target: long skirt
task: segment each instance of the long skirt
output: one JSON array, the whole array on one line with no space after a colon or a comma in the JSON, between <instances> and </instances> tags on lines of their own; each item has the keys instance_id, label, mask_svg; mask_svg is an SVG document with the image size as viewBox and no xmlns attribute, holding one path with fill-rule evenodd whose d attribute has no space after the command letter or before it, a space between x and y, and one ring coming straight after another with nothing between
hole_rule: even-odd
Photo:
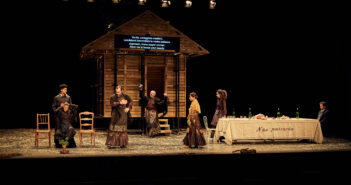
<instances>
[{"instance_id":1,"label":"long skirt","mask_svg":"<svg viewBox=\"0 0 351 185\"><path fill-rule=\"evenodd\" d=\"M211 123L212 126L216 127L219 119L225 116L223 112L223 111L216 109L216 111L215 112L212 120Z\"/></svg>"},{"instance_id":2,"label":"long skirt","mask_svg":"<svg viewBox=\"0 0 351 185\"><path fill-rule=\"evenodd\" d=\"M128 145L127 123L127 112L126 114L123 108L116 108L118 109L113 109L112 114L111 121L109 127L108 135L107 136L106 145L111 148L114 147L124 147Z\"/></svg>"},{"instance_id":3,"label":"long skirt","mask_svg":"<svg viewBox=\"0 0 351 185\"><path fill-rule=\"evenodd\" d=\"M198 114L190 116L190 125L188 129L185 137L183 140L184 145L191 147L197 147L206 145L206 141L200 129L201 129L201 125L200 120ZM194 121L195 119L195 123Z\"/></svg>"},{"instance_id":4,"label":"long skirt","mask_svg":"<svg viewBox=\"0 0 351 185\"><path fill-rule=\"evenodd\" d=\"M158 114L156 110L146 110L146 116L145 114L146 122L146 134L151 137L153 137L159 134L160 132L160 125L158 119Z\"/></svg>"}]
</instances>

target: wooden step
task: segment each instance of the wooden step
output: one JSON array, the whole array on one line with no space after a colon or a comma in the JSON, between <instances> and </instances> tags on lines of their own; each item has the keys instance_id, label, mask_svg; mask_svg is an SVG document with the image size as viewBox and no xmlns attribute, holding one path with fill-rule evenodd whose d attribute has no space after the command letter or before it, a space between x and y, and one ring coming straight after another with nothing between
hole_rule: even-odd
<instances>
[{"instance_id":1,"label":"wooden step","mask_svg":"<svg viewBox=\"0 0 351 185\"><path fill-rule=\"evenodd\" d=\"M160 133L167 134L169 134L170 137L172 135L172 131L170 130L160 130Z\"/></svg>"},{"instance_id":2,"label":"wooden step","mask_svg":"<svg viewBox=\"0 0 351 185\"><path fill-rule=\"evenodd\" d=\"M163 133L170 133L172 131L170 130L160 130L162 134Z\"/></svg>"}]
</instances>

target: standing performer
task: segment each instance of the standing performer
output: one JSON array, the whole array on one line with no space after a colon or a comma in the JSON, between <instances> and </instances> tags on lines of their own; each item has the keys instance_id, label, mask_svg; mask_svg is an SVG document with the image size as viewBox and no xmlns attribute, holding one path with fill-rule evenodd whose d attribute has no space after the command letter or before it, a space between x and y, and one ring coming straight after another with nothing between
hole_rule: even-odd
<instances>
[{"instance_id":1,"label":"standing performer","mask_svg":"<svg viewBox=\"0 0 351 185\"><path fill-rule=\"evenodd\" d=\"M320 111L318 112L318 116L317 118L320 123L322 130L324 135L328 135L329 133L328 127L331 126L327 123L329 123L329 110L327 108L327 102L323 101L319 103L320 107Z\"/></svg>"},{"instance_id":2,"label":"standing performer","mask_svg":"<svg viewBox=\"0 0 351 185\"><path fill-rule=\"evenodd\" d=\"M56 96L55 96L52 104L52 108L53 112L55 112L57 108L62 107L64 103L69 102L67 103L72 104L72 102L71 98L67 93L67 86L66 84L62 84L58 87L60 88L60 93Z\"/></svg>"},{"instance_id":3,"label":"standing performer","mask_svg":"<svg viewBox=\"0 0 351 185\"><path fill-rule=\"evenodd\" d=\"M184 145L187 147L195 147L200 148L200 146L202 146L206 145L206 141L200 129L201 129L201 125L199 117L199 115L201 112L200 106L197 100L198 96L195 92L191 92L189 98L191 102L192 102L189 109L189 114L187 120L189 127L187 128L187 132L185 137L183 140Z\"/></svg>"},{"instance_id":4,"label":"standing performer","mask_svg":"<svg viewBox=\"0 0 351 185\"><path fill-rule=\"evenodd\" d=\"M154 90L150 91L150 96L148 97L144 96L144 92L142 86L140 86L140 96L141 100L140 101L142 109L146 108L145 116L146 122L146 134L150 137L154 137L160 133L160 125L158 119L158 113L163 113L162 117L166 115L167 113L167 106L168 98L166 93L164 93L164 98L162 101L161 99L156 97L156 93Z\"/></svg>"},{"instance_id":5,"label":"standing performer","mask_svg":"<svg viewBox=\"0 0 351 185\"><path fill-rule=\"evenodd\" d=\"M128 136L127 131L128 119L130 116L130 111L132 108L133 103L130 97L122 92L121 86L116 86L115 90L115 94L112 95L110 99L111 107L112 107L111 118L106 144L109 148L116 147L121 147L121 148L125 147L128 143Z\"/></svg>"},{"instance_id":6,"label":"standing performer","mask_svg":"<svg viewBox=\"0 0 351 185\"><path fill-rule=\"evenodd\" d=\"M224 90L219 89L216 93L217 99L216 111L215 112L212 120L211 123L212 126L216 127L218 122L219 118L226 116L227 112L226 103L227 96L227 92Z\"/></svg>"}]
</instances>

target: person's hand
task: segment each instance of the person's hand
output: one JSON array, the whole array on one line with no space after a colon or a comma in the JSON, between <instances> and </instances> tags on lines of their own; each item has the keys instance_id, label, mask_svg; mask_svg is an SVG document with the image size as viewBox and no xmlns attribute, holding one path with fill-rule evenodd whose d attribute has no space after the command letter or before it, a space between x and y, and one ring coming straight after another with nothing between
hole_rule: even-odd
<instances>
[{"instance_id":1,"label":"person's hand","mask_svg":"<svg viewBox=\"0 0 351 185\"><path fill-rule=\"evenodd\" d=\"M128 113L130 109L128 108L126 108L124 109L126 113Z\"/></svg>"},{"instance_id":2,"label":"person's hand","mask_svg":"<svg viewBox=\"0 0 351 185\"><path fill-rule=\"evenodd\" d=\"M129 102L128 101L124 99L120 101L120 104L125 105Z\"/></svg>"},{"instance_id":3,"label":"person's hand","mask_svg":"<svg viewBox=\"0 0 351 185\"><path fill-rule=\"evenodd\" d=\"M60 106L63 107L64 105L64 103L61 103Z\"/></svg>"},{"instance_id":4,"label":"person's hand","mask_svg":"<svg viewBox=\"0 0 351 185\"><path fill-rule=\"evenodd\" d=\"M113 102L114 107L115 106L119 104L119 102Z\"/></svg>"}]
</instances>

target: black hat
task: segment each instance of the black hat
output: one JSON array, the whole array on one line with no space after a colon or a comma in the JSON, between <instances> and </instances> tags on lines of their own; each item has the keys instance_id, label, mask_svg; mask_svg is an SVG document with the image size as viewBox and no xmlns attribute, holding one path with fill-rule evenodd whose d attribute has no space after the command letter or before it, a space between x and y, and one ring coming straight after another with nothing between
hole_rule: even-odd
<instances>
[{"instance_id":1,"label":"black hat","mask_svg":"<svg viewBox=\"0 0 351 185\"><path fill-rule=\"evenodd\" d=\"M69 87L65 84L63 84L59 85L60 90L61 89Z\"/></svg>"}]
</instances>

